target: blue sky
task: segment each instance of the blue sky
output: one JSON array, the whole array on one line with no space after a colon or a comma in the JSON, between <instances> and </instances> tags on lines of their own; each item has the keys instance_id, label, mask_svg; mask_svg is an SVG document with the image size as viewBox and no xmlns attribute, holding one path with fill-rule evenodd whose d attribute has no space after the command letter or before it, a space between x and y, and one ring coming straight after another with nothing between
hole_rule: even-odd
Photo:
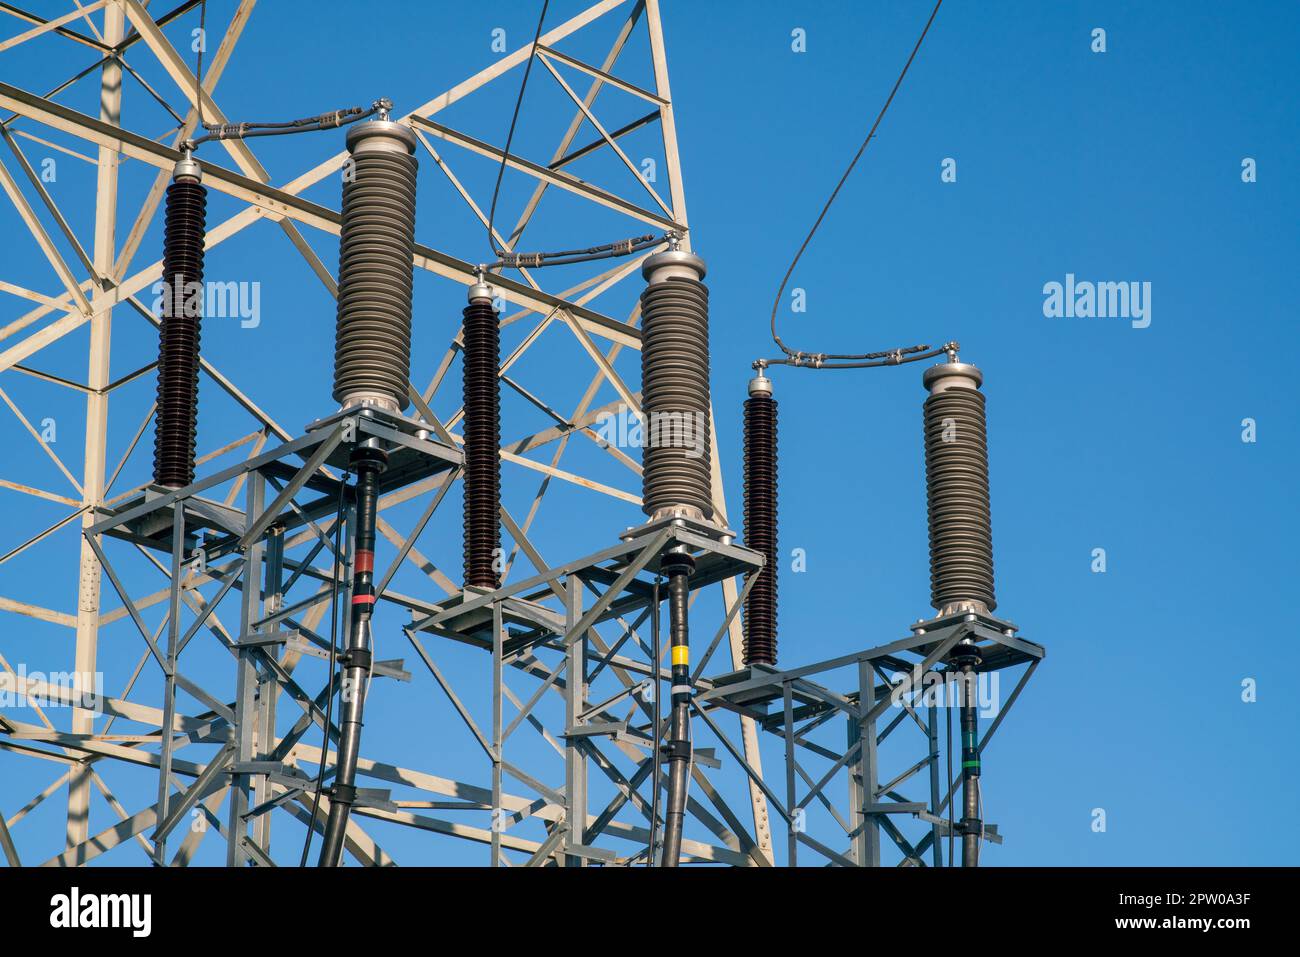
<instances>
[{"instance_id":1,"label":"blue sky","mask_svg":"<svg viewBox=\"0 0 1300 957\"><path fill-rule=\"evenodd\" d=\"M1295 591L1297 417L1285 329L1294 327L1299 187L1293 165L1300 143L1300 7L1286 2L947 2L879 132L791 281L807 293L807 312L780 311L783 337L797 349L852 352L955 339L986 375L999 610L1049 654L985 757L985 811L1007 837L986 864L1280 864L1294 859L1300 838L1276 823L1296 806L1296 689L1288 664L1296 629L1277 622ZM888 91L931 7L923 0L871 3L664 3L664 26L694 246L709 262L713 399L733 524L740 525L740 409L751 360L774 354L766 322L781 274ZM921 367L856 372L775 371L782 424L782 549L805 549L807 572L782 576L781 664L795 666L886 642L929 613L921 439ZM491 30L504 27L512 49L532 37L534 3L386 3L358 16L354 4L319 2L306 20L288 3L261 3L216 95L233 120L295 117L393 95L400 114L492 62ZM205 352L293 432L328 411L333 309L328 295L270 223L209 254L209 276L261 282L262 323L205 327ZM1122 319L1045 317L1044 284L1077 280L1151 283L1149 327ZM423 153L417 238L470 261L486 257L483 232ZM0 594L75 612L75 536L0 566ZM600 549L640 516L632 507L593 505L575 528L560 509L588 501L562 487L535 540L555 561ZM59 455L79 474L81 397L7 370L0 383L31 419L67 420ZM428 381L464 299L457 286L417 278L415 373ZM41 93L89 62L91 51L47 40L0 55L0 79ZM558 337L520 365L519 377L570 409L593 374L589 361ZM0 653L35 667L71 666L71 631L7 614ZM535 248L582 245L630 236L626 222L561 207L537 220ZM535 67L517 144L521 154L548 159L563 103L553 81ZM424 726L400 723L424 679L374 700L372 723L400 754L454 717L439 705ZM502 143L519 72L447 113L447 123ZM256 141L257 154L279 184L338 151L339 135ZM60 287L4 203L0 226L11 247L0 277L54 295ZM4 478L70 493L65 480L10 415ZM52 765L0 751L0 812L10 815L52 779ZM92 168L57 153L60 176L52 190L84 242L90 241ZM0 554L58 518L62 510L3 489ZM154 334L126 310L117 310L113 377L149 362ZM130 673L141 647L128 622L117 624L100 651L110 690ZM111 407L110 448L128 443L152 397L147 376ZM247 421L203 383L206 447L247 432ZM423 766L487 778L472 742L448 734ZM62 828L57 797L14 830L21 849L46 847ZM79 380L85 377L85 329L41 356L42 369ZM457 577L457 500L425 550ZM429 863L483 862L485 851L444 841L397 856ZM135 88L132 129L162 134L171 120ZM457 159L467 188L486 205L495 169ZM125 172L122 238L152 176ZM526 512L537 478L507 472L506 506ZM609 95L600 114L610 129L639 115L637 103ZM634 479L586 449L573 460L628 489ZM507 176L501 208L512 224L527 194L527 181ZM506 405L507 436L540 428L537 412ZM114 491L147 480L147 439ZM625 78L648 85L643 46L632 45ZM139 69L174 101L176 91L141 49ZM98 92L81 84L60 101L91 112ZM592 61L616 24L584 45L561 46ZM313 231L308 238L331 269L338 243ZM123 775L114 785L144 800L152 784ZM209 0L209 22L224 25L234 3ZM337 207L332 177L305 195ZM448 668L470 676L476 663L450 648ZM160 230L147 237L137 267L158 257ZM30 306L5 296L0 322L10 322ZM629 156L649 155L654 137L629 136ZM604 160L582 171L596 180L623 172ZM210 223L241 208L214 195ZM558 23L580 4L555 2L548 23ZM790 49L793 29L806 31L806 53ZM1242 680L1256 680L1257 701L1242 701ZM956 160L956 182L941 181L941 163ZM1094 29L1105 29L1106 52L1092 52ZM1244 159L1255 161L1257 182L1242 182ZM1092 830L1095 808L1106 810L1106 832ZM1092 571L1096 548L1106 550L1106 572ZM609 304L609 315L626 317L628 298ZM434 411L458 407L451 387ZM189 21L167 34L183 44ZM52 16L66 4L31 5ZM1258 440L1241 440L1248 417Z\"/></svg>"}]
</instances>

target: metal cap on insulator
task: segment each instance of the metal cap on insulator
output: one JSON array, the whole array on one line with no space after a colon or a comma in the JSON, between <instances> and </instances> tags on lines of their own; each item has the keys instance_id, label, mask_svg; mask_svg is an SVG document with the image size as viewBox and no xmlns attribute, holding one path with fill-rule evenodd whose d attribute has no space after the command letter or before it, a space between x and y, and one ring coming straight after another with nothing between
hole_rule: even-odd
<instances>
[{"instance_id":1,"label":"metal cap on insulator","mask_svg":"<svg viewBox=\"0 0 1300 957\"><path fill-rule=\"evenodd\" d=\"M656 254L646 259L642 266L643 278L649 283L653 284L665 281L673 276L700 281L704 279L707 271L705 261L693 253L675 249L671 249Z\"/></svg>"},{"instance_id":2,"label":"metal cap on insulator","mask_svg":"<svg viewBox=\"0 0 1300 957\"><path fill-rule=\"evenodd\" d=\"M773 387L772 380L765 376L760 370L759 374L749 380L748 387L748 395L752 397L761 395L772 396L773 392Z\"/></svg>"},{"instance_id":3,"label":"metal cap on insulator","mask_svg":"<svg viewBox=\"0 0 1300 957\"><path fill-rule=\"evenodd\" d=\"M174 166L172 177L173 182L187 181L202 183L202 168L190 153L186 153Z\"/></svg>"},{"instance_id":4,"label":"metal cap on insulator","mask_svg":"<svg viewBox=\"0 0 1300 957\"><path fill-rule=\"evenodd\" d=\"M979 388L983 382L982 372L975 365L957 361L937 364L926 369L923 375L923 385L932 395L950 388Z\"/></svg>"},{"instance_id":5,"label":"metal cap on insulator","mask_svg":"<svg viewBox=\"0 0 1300 957\"><path fill-rule=\"evenodd\" d=\"M467 292L467 300L472 303L476 300L482 300L493 301L495 298L495 292L492 286L481 278L469 286Z\"/></svg>"},{"instance_id":6,"label":"metal cap on insulator","mask_svg":"<svg viewBox=\"0 0 1300 957\"><path fill-rule=\"evenodd\" d=\"M351 154L374 150L393 152L404 152L414 155L419 141L410 127L404 124L388 120L375 120L350 126L346 138L346 146Z\"/></svg>"}]
</instances>

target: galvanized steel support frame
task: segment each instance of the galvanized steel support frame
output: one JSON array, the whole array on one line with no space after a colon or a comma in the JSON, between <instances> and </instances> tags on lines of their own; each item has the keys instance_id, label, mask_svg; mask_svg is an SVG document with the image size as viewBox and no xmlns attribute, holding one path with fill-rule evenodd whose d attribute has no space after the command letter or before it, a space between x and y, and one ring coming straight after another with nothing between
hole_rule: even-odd
<instances>
[{"instance_id":1,"label":"galvanized steel support frame","mask_svg":"<svg viewBox=\"0 0 1300 957\"><path fill-rule=\"evenodd\" d=\"M1002 697L999 684L981 704L991 712L977 746L982 755L1046 654L1043 646L1019 637L1013 624L988 616L963 614L916 624L910 637L848 655L783 671L760 666L717 677L696 699L695 712L721 738L734 761L746 765L741 749L727 742L710 714L722 710L750 716L759 728L781 740L784 750L784 794L780 796L755 767L745 769L786 825L786 865L800 864L800 847L812 849L818 862L832 866L881 866L885 838L906 866L943 865L942 839L957 832L951 817L953 796L961 785L960 769L951 779L940 764L953 745L940 746L940 722L955 711L958 691L945 665L949 651L965 640L978 644L985 659L981 675L1014 674L1016 684ZM922 739L885 759L880 749L904 725L914 726ZM842 749L809 737L824 725L832 729L837 718L846 730ZM842 776L847 778L847 803L841 806L827 795L828 787ZM914 778L927 784L923 800L908 799L899 789ZM836 674L848 676L851 690L841 693L816 682ZM816 832L807 812L815 801L830 819ZM800 753L829 762L816 778L800 759ZM996 825L985 825L982 838L1000 845L1004 837ZM899 821L918 821L923 833L910 841Z\"/></svg>"},{"instance_id":2,"label":"galvanized steel support frame","mask_svg":"<svg viewBox=\"0 0 1300 957\"><path fill-rule=\"evenodd\" d=\"M59 730L42 711L34 725L0 712L0 754L47 759L60 773L22 806L0 786L0 849L11 866L21 862L13 833L32 810L59 793L67 796L65 848L40 859L55 865L84 864L124 844L136 843L153 863L187 864L209 831L226 838L229 865L271 865L276 814L310 820L312 784L295 765L327 759L303 737L324 730L324 690L311 695L293 676L301 659L321 655L326 576L349 562L346 546L335 556L320 495L338 478L324 463L344 441L340 423L295 439L261 403L205 358L203 372L250 415L250 433L218 444L201 461L249 445L249 459L177 494L135 489L110 498L112 486L149 425L151 409L120 456L109 456L106 415L115 390L152 367L109 381L113 315L155 321L136 296L159 278L161 263L133 266L184 138L196 127L200 99L206 119L223 116L213 96L257 3L239 0L196 95L196 79L140 0L101 0L44 23L0 45L0 53L45 36L95 50L103 59L68 82L99 73L100 113L94 118L10 83L0 82L0 131L27 184L0 160L0 182L58 283L51 291L0 275L0 294L27 300L29 310L0 329L0 377L35 376L86 396L82 473L76 477L3 389L4 402L69 481L71 495L44 489L25 475L4 476L4 491L68 509L26 542L0 543L0 566L22 567L33 545L54 540L77 552L75 615L0 594L0 612L69 628L75 674L95 673L100 629L129 618L146 645L132 679L117 697L86 688L39 688L71 709L71 730ZM531 523L552 480L636 505L638 496L560 465L570 438L591 440L636 476L636 462L596 438L591 425L617 403L592 408L602 385L635 411L640 398L613 367L621 349L639 349L638 312L621 319L600 311L600 297L632 279L650 250L562 290L547 291L528 270L492 279L510 307L501 324L536 321L522 343L502 364L502 381L556 418L557 426L503 445L504 466L540 474L541 487L522 523L503 508L502 525L537 573L488 596L465 596L415 545L453 480L459 414L440 422L429 407L458 351L454 339L425 389L410 385L413 406L437 439L427 445L448 470L387 489L388 504L426 496L422 517L404 530L380 520L380 531L399 551L380 591L404 562L421 569L445 601L386 592L383 600L416 616L404 635L489 759L489 782L471 783L366 758L360 770L373 782L425 792L429 809L491 813L488 828L418 813L377 789L363 789L348 833L346 853L364 864L394 863L363 826L377 819L483 844L493 864L643 864L651 804L644 792L658 765L647 749L643 680L663 676L639 632L651 611L645 586L661 533L559 566L546 562L528 537ZM828 662L777 672L704 673L725 640L734 670L741 664L740 608L755 556L699 529L668 531L731 570L699 587L721 592L721 623L696 668L698 728L720 746L748 797L747 825L731 804L714 755L701 748L693 772L687 859L753 866L773 861L769 805L785 823L788 861L807 848L832 864L875 865L890 845L909 863L941 864L955 782L940 770L942 708L909 701L886 721L894 694L881 669L938 664L936 650L956 633L919 635ZM536 181L517 222L496 241L514 250L548 191L555 189L691 241L659 0L599 0L544 33L536 56L575 108L549 158L504 157L509 168ZM303 227L338 234L339 214L300 195L343 167L343 151L275 188L248 143L221 143L232 169L204 159L208 186L248 205L207 232L209 249L270 217L325 288L336 294L334 279L304 236ZM525 45L401 117L474 215L486 225L483 207L462 184L442 147L499 163L503 149L453 129L438 114L528 63ZM33 127L94 146L93 159L59 144L53 148L96 165L96 205L89 254L22 152L18 139L48 143ZM594 373L582 402L569 415L512 376L511 368L552 323L571 330L577 359ZM153 57L185 102L170 147L122 125L124 91L141 78L126 57ZM476 720L423 641L431 633L482 643L492 712ZM983 621L979 640L997 652L997 669L1024 667L1019 682L980 741L986 746L1042 657L1042 648ZM236 672L230 698L206 689L183 671L184 650L203 632L227 647ZM554 790L506 758L508 740L526 722L563 758L563 788ZM144 595L117 572L103 545L123 533L168 577L167 588ZM619 140L658 124L669 186L663 196L631 166ZM98 770L107 762L147 769L159 777L155 804L128 812ZM120 247L116 241L119 166L125 162L154 168L155 181ZM55 377L27 363L89 325L86 383ZM565 167L601 148L616 154L635 177L631 195L572 176ZM567 38L614 14L623 17L606 58L589 64L559 49ZM647 30L653 89L642 89L614 73L634 30ZM474 264L421 242L413 266L464 285L475 281ZM921 760L886 773L881 748L904 723L917 727L925 743ZM650 112L620 127L602 121L594 103L607 86L648 103ZM192 532L215 523L239 530L201 572L191 565ZM156 706L129 700L144 667L160 669L164 692ZM783 748L782 776L765 779L759 751L763 731ZM485 614L489 636L447 628L468 608ZM563 728L547 727L534 710L555 694L563 699ZM838 694L811 679L847 667L853 690ZM901 800L898 788L923 772L929 783L925 801ZM713 495L717 516L727 516L714 429ZM843 719L845 744L828 747L809 736ZM106 825L90 821L96 789L117 817ZM237 625L227 630L216 609L239 591ZM543 822L546 837L533 841L510 831L529 818ZM825 792L846 771L849 803L843 811ZM813 753L832 767L815 779L798 756ZM810 831L813 802L832 823L827 835ZM164 602L167 610L156 630L145 625L143 611ZM109 611L100 600L104 574L122 604ZM194 715L176 707L181 690L207 707ZM507 676L537 681L526 700L513 691ZM18 689L18 673L0 656L0 681ZM140 735L111 734L118 720L142 726ZM523 621L533 633L521 646L509 629ZM926 832L910 840L899 823L912 820ZM376 673L399 680L406 672L389 662ZM291 732L276 736L284 712L296 715ZM549 445L557 449L547 463L528 455ZM599 134L593 142L576 143L585 123ZM78 253L65 262L50 234ZM593 794L607 787L611 797L592 808ZM225 483L224 501L202 494ZM207 746L206 760L189 760L196 746ZM143 519L163 524L139 536ZM609 709L630 704L627 719Z\"/></svg>"},{"instance_id":3,"label":"galvanized steel support frame","mask_svg":"<svg viewBox=\"0 0 1300 957\"><path fill-rule=\"evenodd\" d=\"M92 255L79 254L88 279L77 279L77 264L60 260L41 221L48 216L77 251L81 246L54 198L33 180L40 203L29 203L12 177L5 176L10 198L62 281L51 294L28 288L31 280L0 276L0 293L24 298L35 306L0 330L0 376L33 375L85 393L87 404L84 474L74 479L50 446L41 443L72 483L76 497L51 492L17 476L2 483L7 492L64 504L74 510L23 542L0 544L0 563L22 563L34 544L79 540L77 613L73 616L0 595L0 611L74 627L76 673L94 673L100 628L134 614L132 600L107 613L100 602L101 560L86 534L68 537L93 525L103 510L135 493L109 498L111 486L147 428L148 414L110 473L105 424L113 390L150 369L148 365L116 382L109 382L110 323L121 306L154 322L136 296L157 279L161 263L131 270L143 236L157 214L178 144L196 128L200 102L206 119L225 117L213 96L256 6L256 0L239 0L196 93L196 79L161 28L195 8L191 3L155 20L138 0L104 0L43 23L15 7L5 11L37 26L0 46L0 52L39 40L93 48L103 59L45 96L0 82L6 144L28 172L17 138L50 144L29 125L81 140L98 150L96 159L55 143L63 153L95 163L98 180ZM576 107L549 163L509 157L508 164L537 180L532 196L502 244L514 249L548 189L557 188L640 221L678 230L687 249L691 243L658 0L599 0L544 33L537 54ZM568 327L596 374L583 405L570 416L555 412L561 427L503 448L503 460L542 474L543 483L529 521L550 479L577 484L593 492L635 502L635 496L558 466L570 436L593 439L591 401L601 383L609 383L625 404L637 409L637 397L618 376L611 362L621 348L639 348L636 311L626 320L609 317L591 306L598 297L637 274L642 257L614 266L567 290L547 293L527 271L493 280L512 308L503 326L537 315L541 321L503 368L503 382L517 388L507 369L552 321ZM219 145L235 169L204 161L208 186L249 204L242 212L208 229L208 246L231 241L262 218L273 218L327 290L336 293L335 281L299 229L302 225L338 234L338 213L299 198L301 192L339 170L346 156L341 152L276 189L248 143L229 140ZM93 766L110 755L81 749L80 744L98 744L94 713L75 707L72 738L48 756L68 769L6 823L16 827L31 810L65 788L68 798L67 853L74 860L92 837L90 791L98 788L123 819L109 829L127 827L141 846L141 823L150 811L127 815ZM661 131L669 193L660 198L638 173L638 191L655 206L571 176L562 168L600 148L618 153L621 136L656 123ZM493 161L502 157L497 147L471 140L432 119L446 108L518 69L530 58L525 45L402 117L480 220L483 207L462 187L446 157L434 151L429 134L435 133ZM180 95L182 123L167 147L122 125L122 107L134 81L155 101ZM252 441L255 455L270 441L292 438L261 404L205 358L202 370L255 419L254 432L210 451L205 459ZM54 377L26 364L88 322L91 329L86 385ZM120 247L114 238L118 207L117 170L122 161L156 167L154 184ZM597 66L560 50L566 39L610 15L624 17L608 54ZM593 104L606 86L628 92L651 104L652 112L628 127L602 123ZM628 42L638 28L647 30L654 89L640 89L614 73ZM414 267L467 284L473 280L473 264L420 243L414 255ZM58 92L99 71L101 112L95 119L58 103ZM457 349L454 342L427 389L411 388L416 407L444 442L458 441L427 409ZM128 60L152 56L173 86L153 90ZM762 794L751 788L751 809L760 846L771 851ZM0 753L33 753L4 733L8 724L0 720ZM551 442L560 447L548 465L523 453ZM719 515L726 515L716 448L713 491ZM740 624L733 618L727 637L734 661L740 661ZM250 798L238 786L236 804L264 802L268 790L262 781ZM585 92L558 76L557 64L590 81ZM756 731L745 719L746 752L758 764ZM272 546L258 540L250 564L269 562ZM211 791L194 796L195 811L208 820ZM584 122L600 133L595 142L574 146ZM248 710L247 696L260 701L258 687L244 688L234 706ZM734 604L739 586L723 582L724 601ZM166 816L168 800L165 772L157 811ZM249 859L239 841L234 841L231 864ZM456 587L434 568L434 584L453 592ZM615 448L607 452L635 471L635 464ZM4 825L0 837L10 860L10 829ZM386 537L404 540L401 530L380 526ZM265 839L271 821L261 818L255 829ZM176 625L166 625L168 654L175 636ZM19 407L5 397L13 413L30 428ZM180 860L192 855L194 842L186 841ZM260 779L236 769L234 780ZM247 755L248 741L239 741L235 750ZM514 527L526 540L528 522ZM168 614L179 607L173 589ZM165 700L175 695L170 675Z\"/></svg>"}]
</instances>

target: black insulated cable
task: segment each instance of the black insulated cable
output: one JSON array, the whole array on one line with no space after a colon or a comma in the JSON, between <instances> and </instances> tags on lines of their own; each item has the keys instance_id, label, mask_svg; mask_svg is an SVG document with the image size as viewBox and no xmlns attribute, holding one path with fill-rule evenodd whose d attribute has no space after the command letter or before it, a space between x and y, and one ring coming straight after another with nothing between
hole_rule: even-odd
<instances>
[{"instance_id":1,"label":"black insulated cable","mask_svg":"<svg viewBox=\"0 0 1300 957\"><path fill-rule=\"evenodd\" d=\"M387 456L383 451L362 446L353 451L350 465L356 476L353 575L350 593L351 610L347 643L341 661L343 671L340 686L340 713L337 767L333 784L329 790L330 804L319 861L319 867L339 867L350 810L356 799L356 779L365 702L372 670L372 636L371 619L377 598L374 580L374 555L378 498L378 477L386 468Z\"/></svg>"},{"instance_id":2,"label":"black insulated cable","mask_svg":"<svg viewBox=\"0 0 1300 957\"><path fill-rule=\"evenodd\" d=\"M962 837L962 867L978 866L979 844L983 834L980 793L981 757L978 742L977 690L978 668L982 661L977 646L970 644L958 644L949 654L949 661L957 673L955 687L960 707L961 758L963 815L956 828ZM951 699L948 703L950 709L956 705Z\"/></svg>"},{"instance_id":3,"label":"black insulated cable","mask_svg":"<svg viewBox=\"0 0 1300 957\"><path fill-rule=\"evenodd\" d=\"M300 868L306 866L319 815L320 798L323 790L326 771L326 759L329 749L333 719L333 707L336 667L338 652L338 596L340 580L340 565L342 561L341 536L344 517L344 503L349 473L345 472L339 481L332 546L332 572L330 586L330 647L327 661L328 671L324 725L318 768L313 795L312 811L299 863Z\"/></svg>"},{"instance_id":4,"label":"black insulated cable","mask_svg":"<svg viewBox=\"0 0 1300 957\"><path fill-rule=\"evenodd\" d=\"M950 699L945 707L946 719L946 737L945 741L946 769L946 781L953 782L953 742L952 738L953 724L953 706ZM954 866L954 845L956 830L953 795L949 793L946 800L947 810L948 866Z\"/></svg>"},{"instance_id":5,"label":"black insulated cable","mask_svg":"<svg viewBox=\"0 0 1300 957\"><path fill-rule=\"evenodd\" d=\"M982 823L980 819L980 796L979 792L981 768L979 751L976 746L977 734L977 711L970 702L963 704L961 717L963 799L964 815L961 823L963 840L962 867L974 867L978 865L979 847L982 831Z\"/></svg>"},{"instance_id":6,"label":"black insulated cable","mask_svg":"<svg viewBox=\"0 0 1300 957\"><path fill-rule=\"evenodd\" d=\"M661 560L661 572L668 578L672 683L670 691L671 709L669 736L663 748L669 768L668 792L665 814L661 867L675 867L679 865L688 795L692 753L690 719L692 685L689 664L689 635L688 631L689 579L695 568L694 558L686 552L669 551Z\"/></svg>"},{"instance_id":7,"label":"black insulated cable","mask_svg":"<svg viewBox=\"0 0 1300 957\"><path fill-rule=\"evenodd\" d=\"M654 866L657 852L660 799L662 723L661 691L662 687L661 672L660 598L661 575L656 575L652 589L651 642L653 677L653 692L652 703L654 710L652 725L653 736L651 777L652 791L650 829L647 852L647 866Z\"/></svg>"}]
</instances>

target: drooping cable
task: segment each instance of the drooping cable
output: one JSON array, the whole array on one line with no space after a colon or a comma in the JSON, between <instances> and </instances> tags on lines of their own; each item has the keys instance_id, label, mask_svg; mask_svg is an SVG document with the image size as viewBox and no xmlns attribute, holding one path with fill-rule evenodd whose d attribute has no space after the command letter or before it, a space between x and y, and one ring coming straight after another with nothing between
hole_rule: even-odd
<instances>
[{"instance_id":1,"label":"drooping cable","mask_svg":"<svg viewBox=\"0 0 1300 957\"><path fill-rule=\"evenodd\" d=\"M937 1L921 33L871 128L821 210L809 232L799 247L783 277L773 303L770 324L773 340L786 356L794 360L815 355L824 360L842 360L853 363L839 366L818 366L830 368L860 368L875 365L898 364L898 361L916 361L927 356L917 356L912 359L894 361L874 362L864 361L880 354L841 354L825 353L817 354L798 352L789 348L778 334L776 326L776 315L786 287L801 258L846 182L871 141L897 93L939 10L943 0ZM787 364L800 365L799 361Z\"/></svg>"},{"instance_id":2,"label":"drooping cable","mask_svg":"<svg viewBox=\"0 0 1300 957\"><path fill-rule=\"evenodd\" d=\"M327 695L323 736L313 798L313 806L299 865L306 868L315 827L319 817L320 797L323 789L333 716L334 687L338 646L337 628L338 620L337 610L341 543L341 530L343 523L344 501L349 472L345 471L340 478L334 528L332 562L330 620L330 644L328 662Z\"/></svg>"},{"instance_id":3,"label":"drooping cable","mask_svg":"<svg viewBox=\"0 0 1300 957\"><path fill-rule=\"evenodd\" d=\"M507 250L497 245L494 227L497 204L505 170L507 166L521 108L549 6L549 0L543 0L533 39L514 107L493 190L486 226L489 247L497 261L484 266L485 271L503 268L534 268L581 263L630 255L652 245L665 241L667 237L647 235L581 249L547 252L520 253Z\"/></svg>"},{"instance_id":4,"label":"drooping cable","mask_svg":"<svg viewBox=\"0 0 1300 957\"><path fill-rule=\"evenodd\" d=\"M543 0L533 40L514 108L494 187L486 230L489 246L494 256L500 259L505 251L498 248L495 241L493 227L499 192L506 167L521 107L539 42L544 22L549 5L549 0Z\"/></svg>"}]
</instances>

